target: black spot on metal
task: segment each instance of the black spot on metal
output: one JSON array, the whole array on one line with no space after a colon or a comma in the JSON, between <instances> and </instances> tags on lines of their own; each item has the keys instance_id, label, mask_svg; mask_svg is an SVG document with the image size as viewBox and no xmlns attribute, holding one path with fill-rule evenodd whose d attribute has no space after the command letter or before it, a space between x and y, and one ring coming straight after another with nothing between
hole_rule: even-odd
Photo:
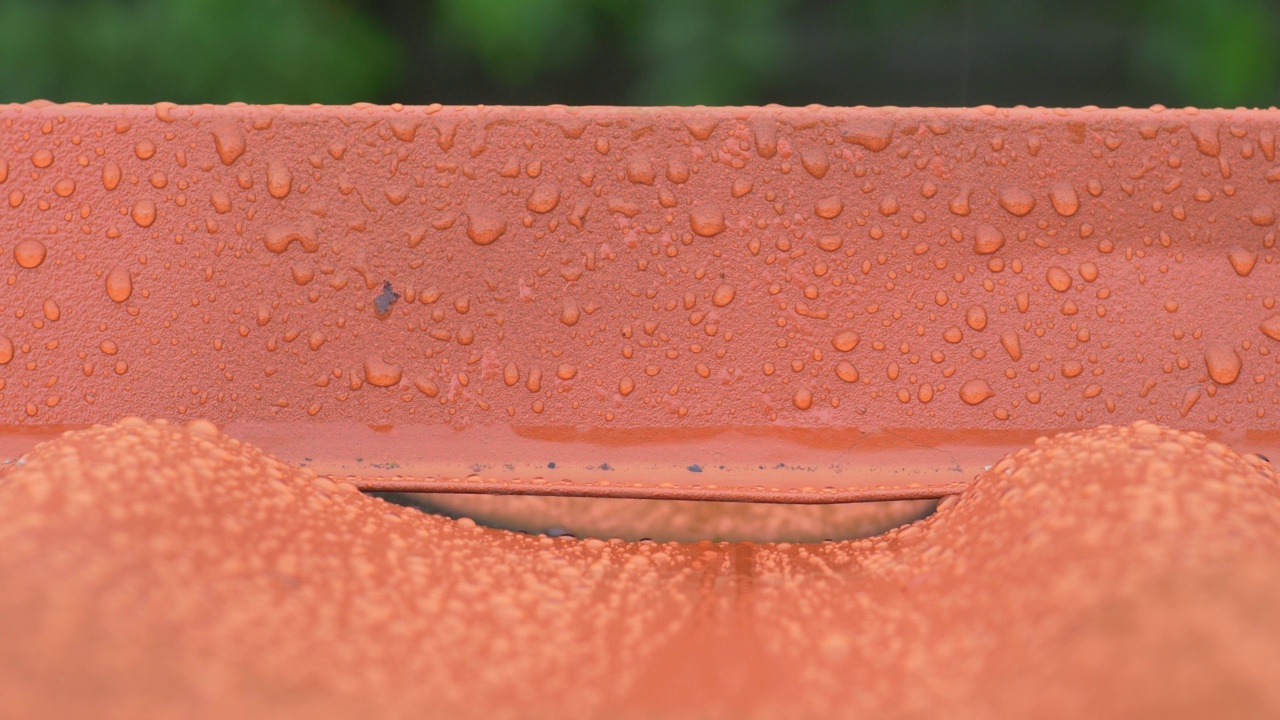
<instances>
[{"instance_id":1,"label":"black spot on metal","mask_svg":"<svg viewBox=\"0 0 1280 720\"><path fill-rule=\"evenodd\" d=\"M394 302L402 297L401 294L395 292L392 285L389 281L384 280L382 292L374 300L378 315L384 315L389 312L391 306Z\"/></svg>"}]
</instances>

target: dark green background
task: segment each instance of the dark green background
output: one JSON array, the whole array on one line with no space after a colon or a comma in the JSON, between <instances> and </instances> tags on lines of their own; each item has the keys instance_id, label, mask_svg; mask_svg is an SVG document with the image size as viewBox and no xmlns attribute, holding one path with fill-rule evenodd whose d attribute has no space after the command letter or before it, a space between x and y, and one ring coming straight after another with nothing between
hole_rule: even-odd
<instances>
[{"instance_id":1,"label":"dark green background","mask_svg":"<svg viewBox=\"0 0 1280 720\"><path fill-rule=\"evenodd\" d=\"M322 103L653 104L999 105L1273 106L1280 93L1280 0L910 0L862 1L710 0L0 0L0 102L48 99L57 101Z\"/></svg>"}]
</instances>

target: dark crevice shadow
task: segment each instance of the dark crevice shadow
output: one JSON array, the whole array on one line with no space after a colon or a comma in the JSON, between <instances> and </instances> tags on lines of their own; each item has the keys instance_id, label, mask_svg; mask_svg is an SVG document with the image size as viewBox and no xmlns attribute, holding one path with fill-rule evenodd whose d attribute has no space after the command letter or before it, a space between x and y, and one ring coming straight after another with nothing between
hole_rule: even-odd
<instances>
[{"instance_id":1,"label":"dark crevice shadow","mask_svg":"<svg viewBox=\"0 0 1280 720\"><path fill-rule=\"evenodd\" d=\"M938 507L935 500L890 501L818 505L795 505L701 501L461 495L387 492L370 492L374 496L395 504L451 519L468 518L482 526L519 533L560 537L691 542L777 542L808 543L859 539L873 536L930 517Z\"/></svg>"}]
</instances>

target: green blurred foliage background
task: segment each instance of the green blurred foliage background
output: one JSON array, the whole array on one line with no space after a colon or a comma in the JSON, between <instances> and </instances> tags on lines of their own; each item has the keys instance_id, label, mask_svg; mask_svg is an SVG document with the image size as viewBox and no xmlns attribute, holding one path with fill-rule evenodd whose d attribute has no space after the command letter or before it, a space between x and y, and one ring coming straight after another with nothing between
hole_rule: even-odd
<instances>
[{"instance_id":1,"label":"green blurred foliage background","mask_svg":"<svg viewBox=\"0 0 1280 720\"><path fill-rule=\"evenodd\" d=\"M571 0L0 0L0 102L46 99L58 101L320 103L652 104L998 105L1273 106L1280 92L1280 0Z\"/></svg>"}]
</instances>

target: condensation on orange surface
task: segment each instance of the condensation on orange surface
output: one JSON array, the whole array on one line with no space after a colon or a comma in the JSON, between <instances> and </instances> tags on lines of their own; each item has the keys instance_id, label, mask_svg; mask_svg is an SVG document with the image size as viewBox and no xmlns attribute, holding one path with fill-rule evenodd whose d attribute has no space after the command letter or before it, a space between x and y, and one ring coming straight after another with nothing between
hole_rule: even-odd
<instances>
[{"instance_id":1,"label":"condensation on orange surface","mask_svg":"<svg viewBox=\"0 0 1280 720\"><path fill-rule=\"evenodd\" d=\"M1002 459L925 520L865 540L814 544L662 543L540 537L489 529L388 504L223 435L207 420L185 427L131 420L58 438L0 471L0 717L338 717L563 718L1032 717L1274 717L1280 714L1280 629L1273 602L1280 589L1280 479L1268 463L1196 434L1140 423L1044 438Z\"/></svg>"},{"instance_id":2,"label":"condensation on orange surface","mask_svg":"<svg viewBox=\"0 0 1280 720\"><path fill-rule=\"evenodd\" d=\"M1269 111L973 109L579 108L93 106L32 104L0 108L0 421L7 425L78 426L131 414L175 420L203 416L294 462L327 462L335 474L395 477L332 451L351 425L455 432L465 446L493 447L512 434L547 443L482 475L497 484L542 477L587 484L610 479L598 469L616 448L574 450L556 428L686 439L718 428L710 452L654 441L650 454L673 462L633 466L642 483L849 490L936 486L965 481L1000 453L980 457L973 446L1012 450L1026 434L1145 419L1222 436L1242 451L1278 452L1276 197L1275 114ZM761 447L741 429L781 442L795 431L924 436L915 473L891 473L852 442L844 464L793 477L748 478L742 467L713 481L686 468L718 466L709 455L752 460ZM457 469L422 461L412 479L464 477ZM573 460L538 472L559 448Z\"/></svg>"}]
</instances>

